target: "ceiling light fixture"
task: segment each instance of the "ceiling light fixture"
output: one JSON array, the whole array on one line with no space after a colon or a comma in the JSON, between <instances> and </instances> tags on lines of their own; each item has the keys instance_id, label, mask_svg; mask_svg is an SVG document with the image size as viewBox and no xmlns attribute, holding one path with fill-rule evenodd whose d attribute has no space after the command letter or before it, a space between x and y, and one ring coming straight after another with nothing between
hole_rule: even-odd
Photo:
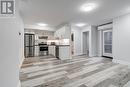
<instances>
[{"instance_id":1,"label":"ceiling light fixture","mask_svg":"<svg viewBox=\"0 0 130 87\"><path fill-rule=\"evenodd\" d=\"M81 27L85 26L87 24L83 23L79 23L77 24L76 25L76 26Z\"/></svg>"},{"instance_id":2,"label":"ceiling light fixture","mask_svg":"<svg viewBox=\"0 0 130 87\"><path fill-rule=\"evenodd\" d=\"M83 4L85 5L81 6L81 10L87 12L93 10L96 6L97 5L93 3L89 3L87 4Z\"/></svg>"},{"instance_id":3,"label":"ceiling light fixture","mask_svg":"<svg viewBox=\"0 0 130 87\"><path fill-rule=\"evenodd\" d=\"M38 23L39 26L47 26L49 24L42 23Z\"/></svg>"}]
</instances>

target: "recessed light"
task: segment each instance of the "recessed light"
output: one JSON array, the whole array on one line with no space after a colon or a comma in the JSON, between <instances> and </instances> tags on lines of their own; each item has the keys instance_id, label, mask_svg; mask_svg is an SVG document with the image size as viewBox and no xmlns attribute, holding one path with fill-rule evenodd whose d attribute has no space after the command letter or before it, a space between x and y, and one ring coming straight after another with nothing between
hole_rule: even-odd
<instances>
[{"instance_id":1,"label":"recessed light","mask_svg":"<svg viewBox=\"0 0 130 87\"><path fill-rule=\"evenodd\" d=\"M93 10L96 6L96 4L94 3L87 3L89 4L84 4L83 7L82 5L80 9L83 11L87 12Z\"/></svg>"},{"instance_id":2,"label":"recessed light","mask_svg":"<svg viewBox=\"0 0 130 87\"><path fill-rule=\"evenodd\" d=\"M47 26L49 24L42 23L38 23L39 26Z\"/></svg>"},{"instance_id":3,"label":"recessed light","mask_svg":"<svg viewBox=\"0 0 130 87\"><path fill-rule=\"evenodd\" d=\"M77 24L76 25L76 26L81 27L85 26L87 24L83 23L79 23Z\"/></svg>"}]
</instances>

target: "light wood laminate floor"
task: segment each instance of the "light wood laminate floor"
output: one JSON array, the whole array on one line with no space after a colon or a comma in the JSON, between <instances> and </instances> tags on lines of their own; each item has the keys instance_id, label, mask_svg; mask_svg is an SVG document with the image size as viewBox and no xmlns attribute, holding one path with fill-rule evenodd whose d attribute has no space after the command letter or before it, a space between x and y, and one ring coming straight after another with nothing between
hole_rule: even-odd
<instances>
[{"instance_id":1,"label":"light wood laminate floor","mask_svg":"<svg viewBox=\"0 0 130 87\"><path fill-rule=\"evenodd\" d=\"M89 58L85 56L79 56L72 58L74 59L66 60L59 60L56 58L50 56L48 57L41 57L27 58L25 59L21 69L20 72L20 78L22 87L123 87L130 79L130 70L128 66L120 64L113 63L111 59L104 58L100 57L97 57Z\"/></svg>"}]
</instances>

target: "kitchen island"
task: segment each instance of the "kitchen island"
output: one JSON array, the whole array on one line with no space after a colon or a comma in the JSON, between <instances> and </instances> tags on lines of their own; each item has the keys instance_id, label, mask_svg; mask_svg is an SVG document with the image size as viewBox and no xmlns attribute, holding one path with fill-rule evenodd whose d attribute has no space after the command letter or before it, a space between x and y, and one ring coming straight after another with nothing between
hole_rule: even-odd
<instances>
[{"instance_id":1,"label":"kitchen island","mask_svg":"<svg viewBox=\"0 0 130 87\"><path fill-rule=\"evenodd\" d=\"M56 46L57 49L56 49L56 54L57 54L57 51L58 51L58 53L59 55L56 55L57 58L61 59L61 60L71 59L71 51L70 51L70 45L58 45ZM58 49L58 50L57 50Z\"/></svg>"},{"instance_id":2,"label":"kitchen island","mask_svg":"<svg viewBox=\"0 0 130 87\"><path fill-rule=\"evenodd\" d=\"M71 56L70 45L46 45L47 48L48 46L48 55L50 55L54 56L59 59L62 60L71 59ZM35 48L35 56L40 56L39 52L40 53L39 45L36 45Z\"/></svg>"},{"instance_id":3,"label":"kitchen island","mask_svg":"<svg viewBox=\"0 0 130 87\"><path fill-rule=\"evenodd\" d=\"M56 57L57 58L62 60L71 59L71 55L70 51L71 53L70 49L70 45L49 45L49 54L50 54Z\"/></svg>"}]
</instances>

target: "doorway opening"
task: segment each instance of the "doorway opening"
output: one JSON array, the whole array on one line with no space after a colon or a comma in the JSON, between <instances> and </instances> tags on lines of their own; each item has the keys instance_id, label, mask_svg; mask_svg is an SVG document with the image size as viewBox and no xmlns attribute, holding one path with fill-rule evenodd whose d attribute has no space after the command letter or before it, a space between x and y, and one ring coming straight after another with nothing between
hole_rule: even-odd
<instances>
[{"instance_id":1,"label":"doorway opening","mask_svg":"<svg viewBox=\"0 0 130 87\"><path fill-rule=\"evenodd\" d=\"M74 54L74 33L72 31L71 36L71 53L73 57Z\"/></svg>"},{"instance_id":2,"label":"doorway opening","mask_svg":"<svg viewBox=\"0 0 130 87\"><path fill-rule=\"evenodd\" d=\"M83 50L82 48L83 52L83 55L85 55L89 56L89 31L85 32L83 32Z\"/></svg>"},{"instance_id":3,"label":"doorway opening","mask_svg":"<svg viewBox=\"0 0 130 87\"><path fill-rule=\"evenodd\" d=\"M112 29L108 29L110 30L104 30L103 33L103 57L111 58L112 59L113 58L112 53Z\"/></svg>"}]
</instances>

